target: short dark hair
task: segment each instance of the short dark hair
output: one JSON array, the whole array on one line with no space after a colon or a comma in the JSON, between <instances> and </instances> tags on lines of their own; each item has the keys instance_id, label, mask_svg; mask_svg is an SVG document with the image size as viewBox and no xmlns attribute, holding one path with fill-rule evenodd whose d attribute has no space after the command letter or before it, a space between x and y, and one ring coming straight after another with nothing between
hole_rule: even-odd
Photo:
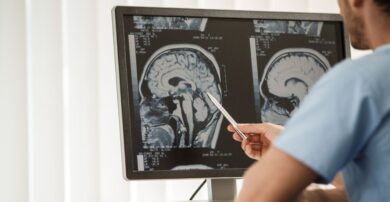
<instances>
[{"instance_id":1,"label":"short dark hair","mask_svg":"<svg viewBox=\"0 0 390 202\"><path fill-rule=\"evenodd\" d=\"M379 7L380 7L380 8L386 15L390 16L390 0L374 0L375 4Z\"/></svg>"}]
</instances>

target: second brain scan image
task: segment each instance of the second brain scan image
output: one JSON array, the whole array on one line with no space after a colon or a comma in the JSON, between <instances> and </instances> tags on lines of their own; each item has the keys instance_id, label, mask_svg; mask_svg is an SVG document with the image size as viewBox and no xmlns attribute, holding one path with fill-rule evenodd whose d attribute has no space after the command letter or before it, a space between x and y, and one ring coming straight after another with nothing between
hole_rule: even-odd
<instances>
[{"instance_id":1,"label":"second brain scan image","mask_svg":"<svg viewBox=\"0 0 390 202\"><path fill-rule=\"evenodd\" d=\"M202 18L188 17L129 16L126 22L126 33L128 37L128 55L129 89L132 101L131 138L135 162L138 171L204 169L247 168L253 161L245 157L239 145L231 139L231 135L226 129L228 123L205 93L211 93L237 121L243 123L270 122L282 125L294 114L312 87L330 68L344 57L340 50L342 40L337 34L340 30L339 24L330 22L281 20Z\"/></svg>"},{"instance_id":2,"label":"second brain scan image","mask_svg":"<svg viewBox=\"0 0 390 202\"><path fill-rule=\"evenodd\" d=\"M304 98L307 94L309 90L330 67L328 60L321 54L313 49L301 48L286 48L274 54L267 64L264 70L259 87L261 95L264 100L261 105L261 118L262 122L269 122L281 125L283 125L299 107Z\"/></svg>"}]
</instances>

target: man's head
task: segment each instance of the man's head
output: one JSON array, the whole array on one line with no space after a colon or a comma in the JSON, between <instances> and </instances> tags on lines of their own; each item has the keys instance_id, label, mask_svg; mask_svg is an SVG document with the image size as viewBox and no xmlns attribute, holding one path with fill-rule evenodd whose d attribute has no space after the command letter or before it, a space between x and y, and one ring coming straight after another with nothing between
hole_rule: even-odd
<instances>
[{"instance_id":1,"label":"man's head","mask_svg":"<svg viewBox=\"0 0 390 202\"><path fill-rule=\"evenodd\" d=\"M390 16L390 1L388 0L374 0L374 2L382 11L385 15Z\"/></svg>"},{"instance_id":2,"label":"man's head","mask_svg":"<svg viewBox=\"0 0 390 202\"><path fill-rule=\"evenodd\" d=\"M390 0L338 0L340 8L341 14L343 16L346 27L350 35L352 46L357 49L368 49L373 48L370 39L370 33L368 30L369 23L375 23L371 20L376 19L373 17L373 13L377 14L383 18L390 18ZM371 12L375 10L378 12Z\"/></svg>"}]
</instances>

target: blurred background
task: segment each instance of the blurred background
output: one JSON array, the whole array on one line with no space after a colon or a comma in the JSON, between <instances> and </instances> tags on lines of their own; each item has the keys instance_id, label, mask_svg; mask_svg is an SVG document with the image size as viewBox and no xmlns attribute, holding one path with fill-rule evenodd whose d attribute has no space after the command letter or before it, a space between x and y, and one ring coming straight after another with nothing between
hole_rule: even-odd
<instances>
[{"instance_id":1,"label":"blurred background","mask_svg":"<svg viewBox=\"0 0 390 202\"><path fill-rule=\"evenodd\" d=\"M0 161L0 202L135 202L187 200L203 179L146 181L128 182L122 178L122 172L114 55L111 10L114 5L201 8L274 11L338 13L337 0L148 0L0 0ZM206 187L197 195L196 199L207 199ZM352 57L358 57L368 52L352 50Z\"/></svg>"}]
</instances>

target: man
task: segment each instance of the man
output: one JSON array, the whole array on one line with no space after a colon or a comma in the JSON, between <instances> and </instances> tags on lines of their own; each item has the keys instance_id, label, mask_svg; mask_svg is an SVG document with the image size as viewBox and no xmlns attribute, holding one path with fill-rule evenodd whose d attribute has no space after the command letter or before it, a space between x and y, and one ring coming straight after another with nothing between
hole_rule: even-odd
<instances>
[{"instance_id":1,"label":"man","mask_svg":"<svg viewBox=\"0 0 390 202\"><path fill-rule=\"evenodd\" d=\"M241 129L250 136L249 141L243 141L242 146L246 154L251 157L259 160L245 173L243 187L238 199L239 202L270 201L295 201L308 184L319 179L329 182L333 180L336 174L341 171L348 197L350 201L390 201L390 48L390 0L339 0L340 9L350 36L352 45L359 49L374 49L372 54L356 60L347 60L339 64L328 73L314 86L298 111L287 123L284 130L279 126L268 124L258 124L240 125ZM327 196L329 200L334 201L346 200L344 194L334 194L330 192ZM248 142L259 142L263 145L262 149L256 148ZM270 141L281 131L283 132L271 143ZM233 134L234 139L241 141L237 134Z\"/></svg>"}]
</instances>

